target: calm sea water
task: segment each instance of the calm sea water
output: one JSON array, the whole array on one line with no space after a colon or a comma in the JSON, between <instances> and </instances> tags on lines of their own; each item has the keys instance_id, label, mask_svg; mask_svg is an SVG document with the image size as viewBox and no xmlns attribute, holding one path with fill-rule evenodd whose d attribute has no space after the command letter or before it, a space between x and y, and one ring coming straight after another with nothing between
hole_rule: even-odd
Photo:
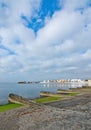
<instances>
[{"instance_id":1,"label":"calm sea water","mask_svg":"<svg viewBox=\"0 0 91 130\"><path fill-rule=\"evenodd\" d=\"M65 84L59 83L54 83L46 84L48 83L44 84L25 84L9 83L0 83L0 104L4 104L8 103L8 95L11 93L17 94L26 98L35 98L40 96L40 91L44 91L55 92L58 90L56 89L64 89L66 90L73 87L73 88L76 87L81 86L81 85L77 83L73 84L75 83L63 83Z\"/></svg>"}]
</instances>

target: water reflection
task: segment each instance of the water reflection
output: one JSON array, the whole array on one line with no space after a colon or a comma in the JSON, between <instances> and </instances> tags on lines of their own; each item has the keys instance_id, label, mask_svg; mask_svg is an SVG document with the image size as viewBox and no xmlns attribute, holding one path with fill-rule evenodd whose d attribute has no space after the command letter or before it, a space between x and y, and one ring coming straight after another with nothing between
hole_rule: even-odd
<instances>
[{"instance_id":1,"label":"water reflection","mask_svg":"<svg viewBox=\"0 0 91 130\"><path fill-rule=\"evenodd\" d=\"M85 83L83 84L84 83L75 82L71 82L67 83L69 82L65 82L63 83L47 83L40 85L43 87L55 87L55 86L61 89L61 88L67 90L71 88L83 87L81 86L85 85Z\"/></svg>"}]
</instances>

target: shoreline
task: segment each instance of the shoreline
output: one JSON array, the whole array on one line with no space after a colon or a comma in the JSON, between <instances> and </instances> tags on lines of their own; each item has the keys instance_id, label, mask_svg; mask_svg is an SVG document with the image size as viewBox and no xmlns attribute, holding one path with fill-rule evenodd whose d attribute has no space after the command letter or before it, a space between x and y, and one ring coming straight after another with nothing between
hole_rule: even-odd
<instances>
[{"instance_id":1,"label":"shoreline","mask_svg":"<svg viewBox=\"0 0 91 130\"><path fill-rule=\"evenodd\" d=\"M62 97L60 99L51 101L51 102L47 102L45 103L44 101L44 104L50 103L49 104L52 102L53 102L62 101L66 99L70 99L77 96L81 95L85 93L89 93L87 92L91 91L91 86L81 86L83 87L78 88L80 87L75 88L71 88L68 90L64 90L58 89L56 93L45 91L40 92L40 96L39 97L31 98L25 98L26 100L31 101L35 101L36 103L36 100L40 99L40 100L44 98L51 97L57 97L55 96L60 97ZM4 106L5 105L10 104L9 101L8 102L4 104L0 104L0 106ZM41 97L41 93L42 93L47 95L42 96Z\"/></svg>"},{"instance_id":2,"label":"shoreline","mask_svg":"<svg viewBox=\"0 0 91 130\"><path fill-rule=\"evenodd\" d=\"M67 99L56 102L55 103L57 104L50 104L42 105L39 107L23 106L20 108L13 109L2 113L0 113L0 130L29 130L61 130L84 130L82 129L90 130L91 128L91 87L89 92L87 92L86 91L81 95L77 96L67 100Z\"/></svg>"}]
</instances>

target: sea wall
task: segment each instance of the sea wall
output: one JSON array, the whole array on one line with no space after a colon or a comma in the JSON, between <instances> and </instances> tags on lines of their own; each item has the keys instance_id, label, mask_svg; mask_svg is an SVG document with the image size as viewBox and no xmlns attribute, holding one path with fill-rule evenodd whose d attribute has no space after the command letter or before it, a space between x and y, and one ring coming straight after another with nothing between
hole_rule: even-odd
<instances>
[{"instance_id":1,"label":"sea wall","mask_svg":"<svg viewBox=\"0 0 91 130\"><path fill-rule=\"evenodd\" d=\"M62 95L55 93L45 91L41 91L40 94L40 96L45 97L46 96L47 97L56 96L61 97Z\"/></svg>"},{"instance_id":2,"label":"sea wall","mask_svg":"<svg viewBox=\"0 0 91 130\"><path fill-rule=\"evenodd\" d=\"M39 104L38 104L33 101L26 98L24 98L21 96L14 94L10 93L12 94L9 94L8 99L9 102L13 103L17 103L31 106L39 106Z\"/></svg>"}]
</instances>

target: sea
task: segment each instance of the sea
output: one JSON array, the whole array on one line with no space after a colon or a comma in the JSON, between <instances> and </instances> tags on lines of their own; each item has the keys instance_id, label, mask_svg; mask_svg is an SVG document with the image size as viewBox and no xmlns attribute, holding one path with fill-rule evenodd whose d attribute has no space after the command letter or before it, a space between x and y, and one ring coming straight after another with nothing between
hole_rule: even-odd
<instances>
[{"instance_id":1,"label":"sea","mask_svg":"<svg viewBox=\"0 0 91 130\"><path fill-rule=\"evenodd\" d=\"M82 87L82 84L77 82L73 83L68 83L69 82L65 83L40 83L26 84L10 83L0 83L0 105L7 104L8 102L8 95L11 93L18 94L16 95L22 96L26 98L31 99L40 97L40 91L46 91L53 92L57 92L57 89L67 90L71 88Z\"/></svg>"}]
</instances>

